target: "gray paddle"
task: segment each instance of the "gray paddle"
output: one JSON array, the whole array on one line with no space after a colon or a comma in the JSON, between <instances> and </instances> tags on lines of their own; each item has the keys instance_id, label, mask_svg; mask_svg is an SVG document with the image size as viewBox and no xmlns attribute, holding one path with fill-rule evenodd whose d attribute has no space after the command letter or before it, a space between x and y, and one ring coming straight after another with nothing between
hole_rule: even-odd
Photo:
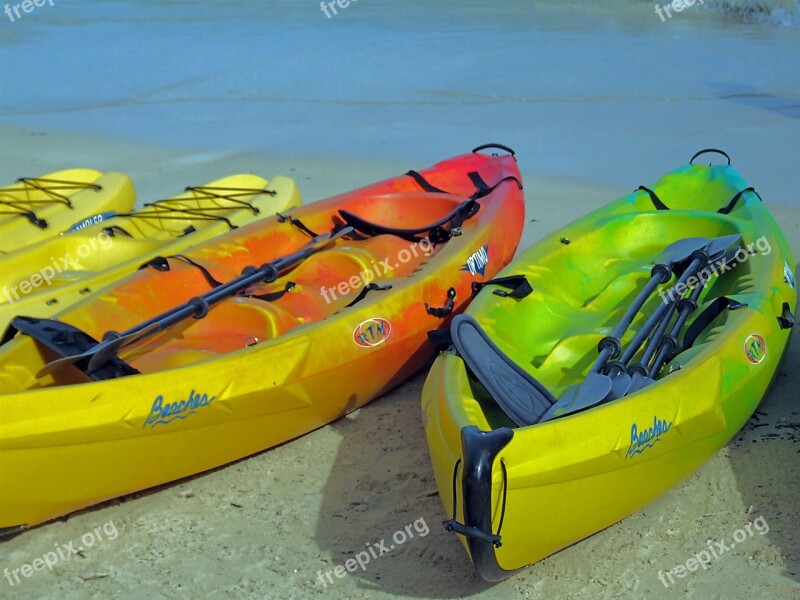
<instances>
[{"instance_id":1,"label":"gray paddle","mask_svg":"<svg viewBox=\"0 0 800 600\"><path fill-rule=\"evenodd\" d=\"M678 317L667 338L662 338L658 353L652 369L645 368L644 373L640 372L635 373L630 388L626 393L631 394L655 382L654 376L657 374L667 356L673 353L677 344L677 337L681 329L690 315L697 308L697 300L704 286L698 285L692 292L688 299L684 299L679 302L681 306ZM670 343L665 343L668 339Z\"/></svg>"},{"instance_id":2,"label":"gray paddle","mask_svg":"<svg viewBox=\"0 0 800 600\"><path fill-rule=\"evenodd\" d=\"M648 366L652 358L659 348L664 335L681 300L680 298L676 298L670 301L670 305L668 310L658 325L652 336L649 338L642 355L638 362L628 367L629 385L625 390L620 390L619 395L613 395L608 399L615 399L628 394L642 387L641 383L648 378L649 371Z\"/></svg>"},{"instance_id":3,"label":"gray paddle","mask_svg":"<svg viewBox=\"0 0 800 600\"><path fill-rule=\"evenodd\" d=\"M621 350L618 340L622 337L644 304L659 285L669 280L676 265L686 260L694 253L705 247L709 242L709 238L686 238L670 244L656 259L650 279L634 300L613 332L600 343L600 353L581 386L576 386L565 393L557 404L553 406L543 420L556 416L557 407L569 406L576 402L579 406L590 400L581 396L589 387L594 397L602 394L603 398L614 393L620 393L623 388L627 389L630 382L626 373L618 374L615 379L599 372L609 359L618 355Z\"/></svg>"},{"instance_id":4,"label":"gray paddle","mask_svg":"<svg viewBox=\"0 0 800 600\"><path fill-rule=\"evenodd\" d=\"M112 332L105 334L102 342L80 354L61 358L46 365L37 373L37 377L43 377L65 366L74 364L85 359L89 359L87 372L93 372L114 357L122 349L158 333L175 324L191 317L202 318L208 311L210 307L258 283L270 283L276 280L284 271L295 266L310 256L328 247L331 243L353 231L352 227L346 227L333 234L328 233L315 237L303 248L294 253L267 263L258 268L246 269L243 274L204 294L120 333Z\"/></svg>"},{"instance_id":5,"label":"gray paddle","mask_svg":"<svg viewBox=\"0 0 800 600\"><path fill-rule=\"evenodd\" d=\"M601 341L600 346L601 350L600 355L583 382L569 391L543 415L542 421L548 420L595 406L610 397L622 397L631 385L631 378L625 371L625 366L633 357L670 309L670 303L661 303L633 338L618 362L611 366L607 375L600 372L609 358L618 355L621 348L619 340L656 286L651 287L654 277L648 283L626 313L623 320L610 336ZM684 259L690 258L691 262L667 295L671 298L678 286L685 286L687 280L696 275L703 266L717 257L739 241L741 236L736 234L709 240L705 238L690 238L683 248L693 243L700 243ZM671 250L674 245L670 245L664 252ZM648 292L647 296L643 297L643 292ZM635 306L636 312L631 311Z\"/></svg>"},{"instance_id":6,"label":"gray paddle","mask_svg":"<svg viewBox=\"0 0 800 600\"><path fill-rule=\"evenodd\" d=\"M634 372L631 385L625 394L631 394L655 382L655 377L660 370L664 360L673 355L678 348L678 335L688 319L696 309L699 298L707 282L707 278L699 278L699 283L686 298L678 300L674 303L674 307L678 309L678 316L676 321L666 338L664 335L669 318L665 320L649 341L645 352L637 365L633 365L629 370ZM722 261L726 264L732 262L736 253L740 247L726 249ZM650 363L654 354L656 358L651 368Z\"/></svg>"}]
</instances>

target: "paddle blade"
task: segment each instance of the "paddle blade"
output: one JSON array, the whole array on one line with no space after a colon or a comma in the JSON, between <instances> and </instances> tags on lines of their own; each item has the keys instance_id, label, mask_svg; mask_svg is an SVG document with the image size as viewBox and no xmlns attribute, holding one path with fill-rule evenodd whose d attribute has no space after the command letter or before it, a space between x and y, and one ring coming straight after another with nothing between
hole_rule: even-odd
<instances>
[{"instance_id":1,"label":"paddle blade","mask_svg":"<svg viewBox=\"0 0 800 600\"><path fill-rule=\"evenodd\" d=\"M626 395L631 385L631 376L626 373L620 373L613 378L611 389L607 397L607 400L615 400Z\"/></svg>"},{"instance_id":2,"label":"paddle blade","mask_svg":"<svg viewBox=\"0 0 800 600\"><path fill-rule=\"evenodd\" d=\"M714 258L723 253L741 241L741 234L734 234L713 239L703 248L710 258Z\"/></svg>"},{"instance_id":3,"label":"paddle blade","mask_svg":"<svg viewBox=\"0 0 800 600\"><path fill-rule=\"evenodd\" d=\"M612 390L613 382L609 376L590 371L583 383L569 391L542 416L542 422L584 410L600 403L608 397Z\"/></svg>"},{"instance_id":4,"label":"paddle blade","mask_svg":"<svg viewBox=\"0 0 800 600\"><path fill-rule=\"evenodd\" d=\"M64 367L73 365L85 359L89 359L88 372L94 371L101 367L114 357L120 349L150 335L160 328L158 323L154 323L149 326L133 333L101 343L89 350L80 354L64 357L51 362L38 371L36 375L37 378L44 377Z\"/></svg>"},{"instance_id":5,"label":"paddle blade","mask_svg":"<svg viewBox=\"0 0 800 600\"><path fill-rule=\"evenodd\" d=\"M655 380L648 376L637 373L633 377L630 386L625 395L630 395L638 391L651 384L655 383Z\"/></svg>"},{"instance_id":6,"label":"paddle blade","mask_svg":"<svg viewBox=\"0 0 800 600\"><path fill-rule=\"evenodd\" d=\"M161 330L160 324L156 322L140 330L100 344L93 352L88 364L88 372L94 371L101 367L117 355L120 350Z\"/></svg>"},{"instance_id":7,"label":"paddle blade","mask_svg":"<svg viewBox=\"0 0 800 600\"><path fill-rule=\"evenodd\" d=\"M663 264L671 268L675 264L683 261L687 259L695 252L704 249L710 242L709 238L699 237L692 237L679 240L671 244L664 249L654 261L657 264Z\"/></svg>"}]
</instances>

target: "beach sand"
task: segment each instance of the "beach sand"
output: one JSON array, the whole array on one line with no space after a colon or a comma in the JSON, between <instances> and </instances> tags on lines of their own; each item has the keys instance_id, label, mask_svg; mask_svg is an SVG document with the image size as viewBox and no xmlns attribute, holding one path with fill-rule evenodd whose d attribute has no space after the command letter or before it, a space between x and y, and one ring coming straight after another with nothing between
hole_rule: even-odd
<instances>
[{"instance_id":1,"label":"beach sand","mask_svg":"<svg viewBox=\"0 0 800 600\"><path fill-rule=\"evenodd\" d=\"M786 375L800 357L796 335L783 367L755 417L734 440L688 480L651 505L598 534L528 568L501 584L489 585L477 578L460 543L440 525L447 515L437 496L418 407L424 372L342 420L282 446L208 473L133 495L36 528L0 544L0 568L16 568L62 545L80 546L82 537L101 527L90 548L12 586L0 578L0 598L217 598L673 598L800 598L800 502L800 410L794 381ZM425 165L360 162L357 170L345 161L206 152L155 147L83 135L77 155L72 134L36 134L3 128L1 158L5 172L35 173L72 164L88 164L103 170L123 168L134 177L141 201L169 195L187 185L237 171L296 176L307 201ZM528 216L521 249L574 218L632 189L599 184L550 178L526 172ZM657 573L678 566L716 540L730 543L735 532L762 516L770 530L764 535L755 533L708 565L665 588ZM413 537L346 577L327 582L323 574L370 546L374 546L410 524ZM796 252L800 249L800 208L770 204Z\"/></svg>"}]
</instances>

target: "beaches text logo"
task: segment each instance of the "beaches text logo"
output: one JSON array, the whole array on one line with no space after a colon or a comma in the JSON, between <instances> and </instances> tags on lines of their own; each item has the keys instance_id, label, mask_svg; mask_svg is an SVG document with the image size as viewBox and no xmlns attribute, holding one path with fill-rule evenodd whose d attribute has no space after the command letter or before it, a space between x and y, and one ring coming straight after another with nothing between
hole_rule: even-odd
<instances>
[{"instance_id":1,"label":"beaches text logo","mask_svg":"<svg viewBox=\"0 0 800 600\"><path fill-rule=\"evenodd\" d=\"M479 274L483 276L485 275L485 271L489 261L489 249L488 245L485 245L474 253L467 259L466 264L462 266L461 270L468 271L473 275Z\"/></svg>"},{"instance_id":2,"label":"beaches text logo","mask_svg":"<svg viewBox=\"0 0 800 600\"><path fill-rule=\"evenodd\" d=\"M654 416L653 427L639 431L637 424L633 423L631 429L630 445L625 458L631 458L654 446L656 442L660 441L661 437L671 429L673 423L661 420Z\"/></svg>"},{"instance_id":3,"label":"beaches text logo","mask_svg":"<svg viewBox=\"0 0 800 600\"><path fill-rule=\"evenodd\" d=\"M361 347L368 348L376 346L386 341L391 333L391 325L388 320L381 318L372 318L363 322L356 327L353 334L353 338L356 344Z\"/></svg>"},{"instance_id":4,"label":"beaches text logo","mask_svg":"<svg viewBox=\"0 0 800 600\"><path fill-rule=\"evenodd\" d=\"M185 419L191 415L196 414L198 410L211 404L216 399L215 395L209 398L207 394L199 394L192 390L188 399L177 402L164 404L163 396L159 395L155 400L152 406L150 414L143 425L143 428L149 426L152 428L158 425L166 425L177 419Z\"/></svg>"}]
</instances>

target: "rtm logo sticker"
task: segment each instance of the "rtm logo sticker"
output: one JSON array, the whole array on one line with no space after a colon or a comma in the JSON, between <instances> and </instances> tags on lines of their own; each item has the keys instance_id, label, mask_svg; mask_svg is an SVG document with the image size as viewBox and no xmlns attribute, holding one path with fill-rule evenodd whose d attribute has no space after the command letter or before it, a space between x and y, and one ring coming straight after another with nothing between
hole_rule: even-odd
<instances>
[{"instance_id":1,"label":"rtm logo sticker","mask_svg":"<svg viewBox=\"0 0 800 600\"><path fill-rule=\"evenodd\" d=\"M479 274L483 276L485 275L486 267L489 261L489 246L485 245L475 252L467 259L466 264L462 266L461 271L468 271L473 275Z\"/></svg>"},{"instance_id":2,"label":"rtm logo sticker","mask_svg":"<svg viewBox=\"0 0 800 600\"><path fill-rule=\"evenodd\" d=\"M767 347L764 339L760 334L753 334L749 335L744 344L744 350L748 361L755 365L760 364L766 356Z\"/></svg>"},{"instance_id":3,"label":"rtm logo sticker","mask_svg":"<svg viewBox=\"0 0 800 600\"><path fill-rule=\"evenodd\" d=\"M356 327L353 334L353 339L358 346L365 348L370 348L379 345L387 340L391 333L392 327L388 320L381 318L372 318L363 322Z\"/></svg>"}]
</instances>

